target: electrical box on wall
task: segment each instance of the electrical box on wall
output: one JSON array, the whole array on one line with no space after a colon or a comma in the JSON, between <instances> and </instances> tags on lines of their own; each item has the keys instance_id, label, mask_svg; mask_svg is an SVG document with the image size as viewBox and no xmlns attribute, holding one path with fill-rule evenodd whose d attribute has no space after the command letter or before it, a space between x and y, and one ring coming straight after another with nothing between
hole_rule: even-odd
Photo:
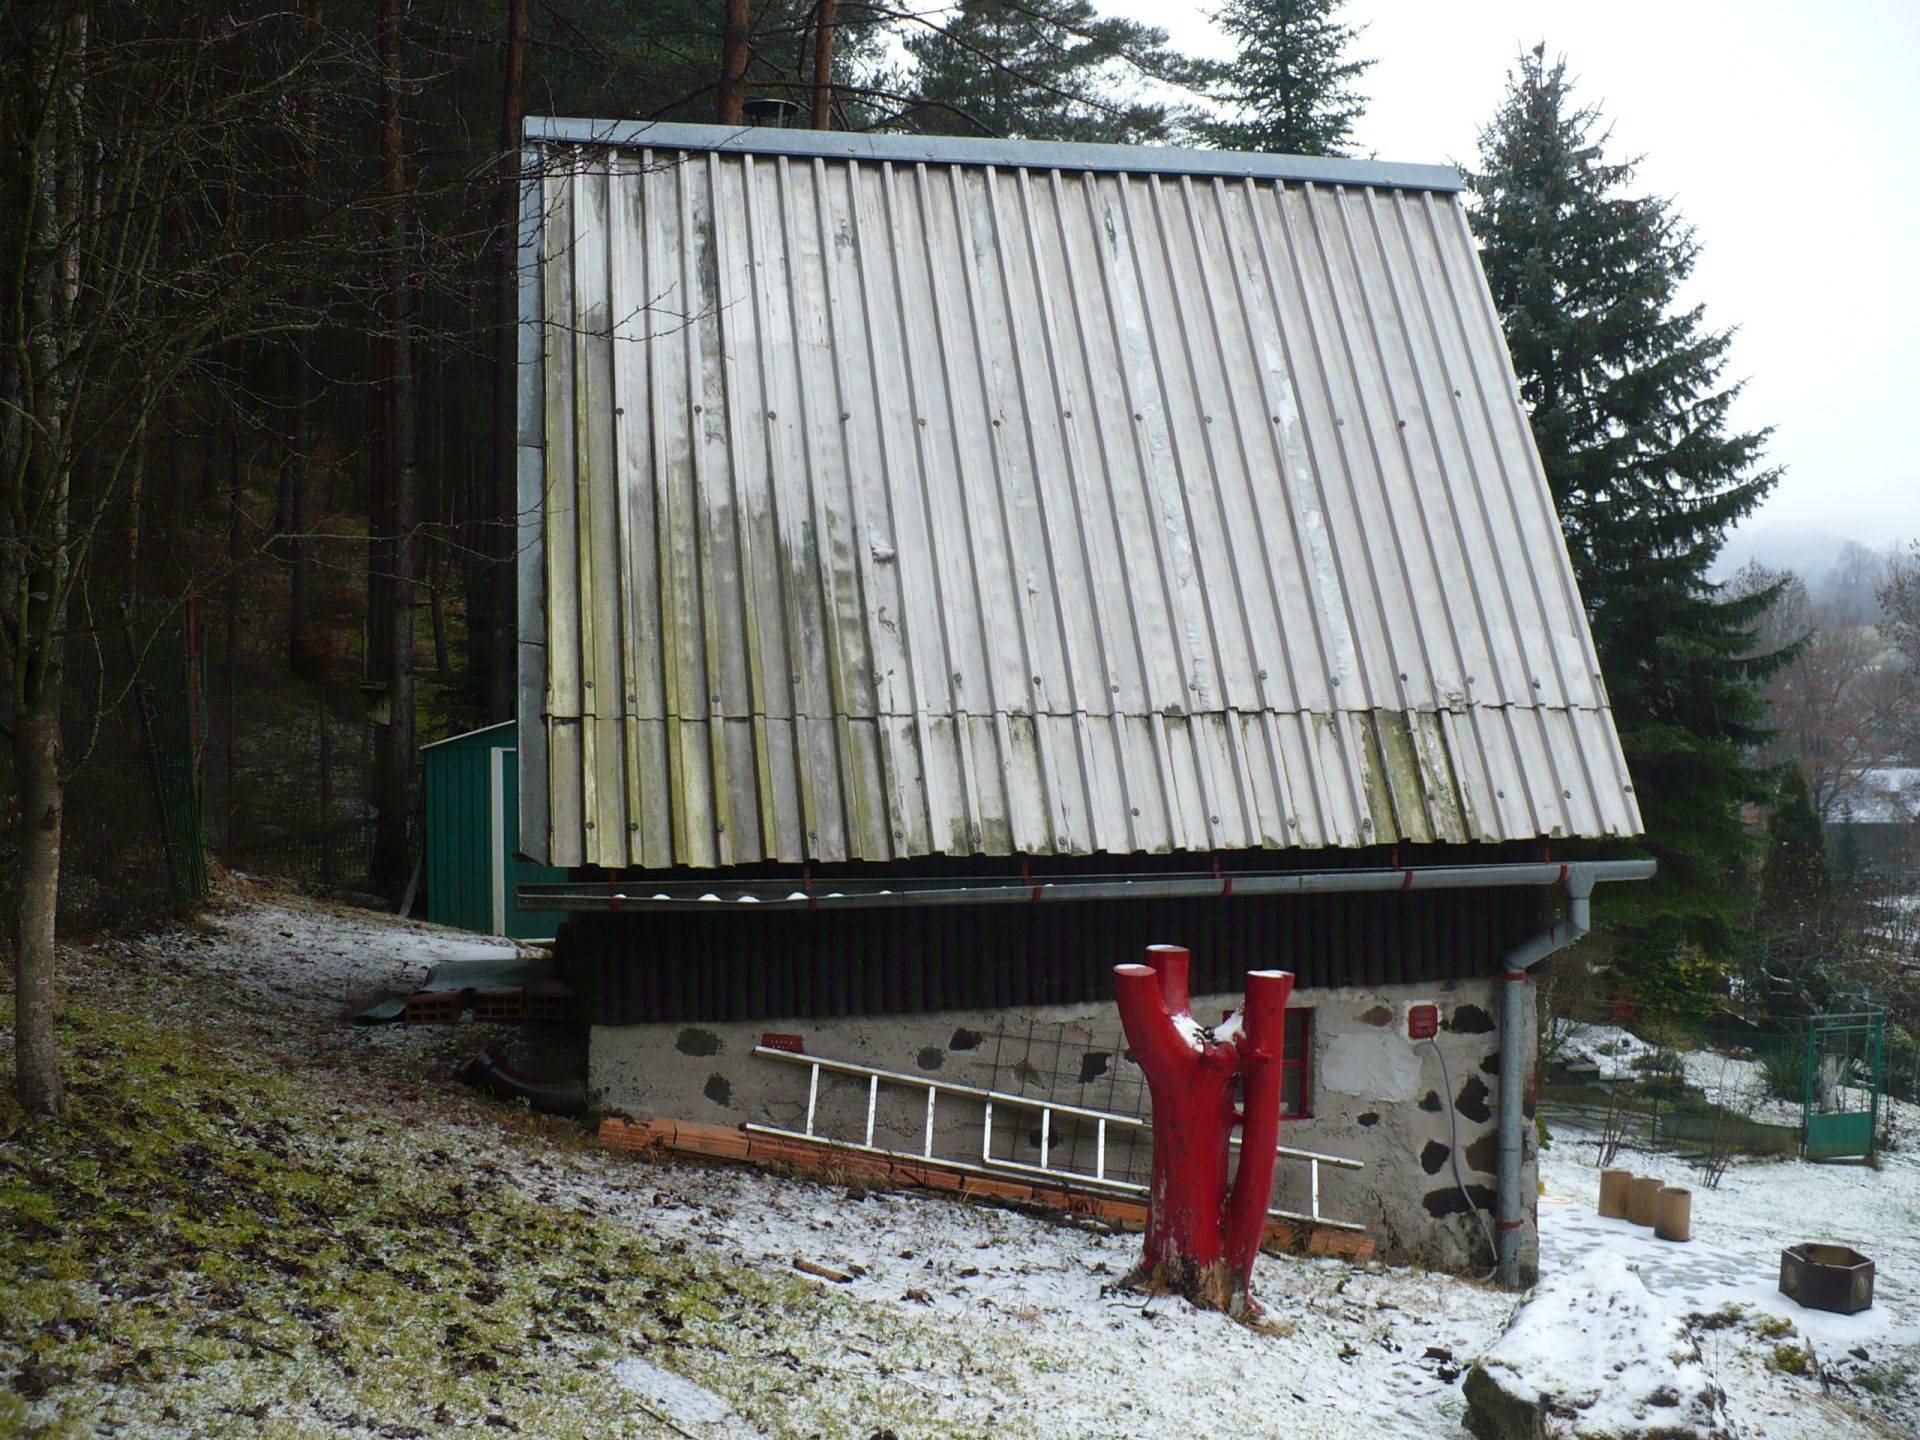
<instances>
[{"instance_id":1,"label":"electrical box on wall","mask_svg":"<svg viewBox=\"0 0 1920 1440\"><path fill-rule=\"evenodd\" d=\"M1437 1005L1429 1001L1409 1004L1407 1011L1407 1030L1409 1038L1417 1040L1436 1037L1439 1026L1439 1014Z\"/></svg>"}]
</instances>

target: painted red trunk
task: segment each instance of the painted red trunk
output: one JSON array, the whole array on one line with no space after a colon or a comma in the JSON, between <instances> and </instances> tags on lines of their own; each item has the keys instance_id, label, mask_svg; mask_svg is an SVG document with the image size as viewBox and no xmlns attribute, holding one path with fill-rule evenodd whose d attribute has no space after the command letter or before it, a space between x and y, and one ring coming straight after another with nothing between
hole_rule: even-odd
<instances>
[{"instance_id":1,"label":"painted red trunk","mask_svg":"<svg viewBox=\"0 0 1920 1440\"><path fill-rule=\"evenodd\" d=\"M1279 1116L1285 1010L1294 976L1281 971L1249 971L1243 1006L1213 1031L1192 1019L1188 983L1189 953L1182 946L1149 946L1146 964L1116 966L1117 998L1129 1046L1149 1081L1155 1134L1144 1260L1130 1281L1157 1291L1179 1291L1195 1303L1240 1314L1258 1311L1248 1292L1253 1264L1262 1237L1272 1183ZM1238 1169L1230 1164L1230 1137L1236 1123L1243 1128ZM1242 1108L1235 1109L1236 1081Z\"/></svg>"}]
</instances>

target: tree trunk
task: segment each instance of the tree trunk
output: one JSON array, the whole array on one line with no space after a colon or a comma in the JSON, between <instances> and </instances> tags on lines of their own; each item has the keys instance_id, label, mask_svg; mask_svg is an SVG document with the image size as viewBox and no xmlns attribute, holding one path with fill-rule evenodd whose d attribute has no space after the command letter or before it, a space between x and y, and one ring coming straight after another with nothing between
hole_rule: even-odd
<instances>
[{"instance_id":1,"label":"tree trunk","mask_svg":"<svg viewBox=\"0 0 1920 1440\"><path fill-rule=\"evenodd\" d=\"M247 470L242 457L239 410L235 408L230 416L227 569L224 584L225 621L223 775L223 797L225 808L221 834L229 836L235 811L234 788L236 752L238 657L241 631L239 612L242 602L242 568L244 523L243 494ZM239 357L244 361L244 350L236 345Z\"/></svg>"},{"instance_id":2,"label":"tree trunk","mask_svg":"<svg viewBox=\"0 0 1920 1440\"><path fill-rule=\"evenodd\" d=\"M831 81L837 0L816 0L816 35L813 57L813 78L811 127L817 130L831 129L832 86Z\"/></svg>"},{"instance_id":3,"label":"tree trunk","mask_svg":"<svg viewBox=\"0 0 1920 1440\"><path fill-rule=\"evenodd\" d=\"M63 785L59 770L59 731L57 704L43 703L17 718L12 739L13 765L23 811L13 930L15 997L15 1090L21 1105L30 1115L60 1115L65 1103L54 1024L56 977L56 918L62 830Z\"/></svg>"},{"instance_id":4,"label":"tree trunk","mask_svg":"<svg viewBox=\"0 0 1920 1440\"><path fill-rule=\"evenodd\" d=\"M380 0L381 93L380 163L386 210L385 332L381 341L387 356L384 406L391 533L384 637L387 716L377 735L375 790L378 812L373 861L375 882L393 888L405 883L410 866L407 834L414 764L414 724L413 608L418 546L415 530L418 488L411 286L407 262L408 232L402 118L402 0Z\"/></svg>"},{"instance_id":5,"label":"tree trunk","mask_svg":"<svg viewBox=\"0 0 1920 1440\"><path fill-rule=\"evenodd\" d=\"M526 13L525 0L509 0L502 84L499 185L496 198L495 335L491 541L487 551L493 563L489 598L487 663L490 718L496 722L514 718L517 702L517 558L518 534L517 374L519 289L518 250Z\"/></svg>"},{"instance_id":6,"label":"tree trunk","mask_svg":"<svg viewBox=\"0 0 1920 1440\"><path fill-rule=\"evenodd\" d=\"M1178 946L1150 946L1147 964L1117 966L1117 997L1127 1040L1150 1084L1154 1134L1149 1205L1143 1259L1126 1283L1153 1293L1180 1293L1195 1305L1247 1318L1260 1313L1250 1291L1252 1268L1264 1235L1277 1144L1284 1015L1293 977L1282 971L1249 971L1245 1004L1213 1033L1197 1025L1190 1016L1187 951ZM1243 1128L1240 1158L1229 1187L1230 1134L1237 1123ZM1243 1083L1243 1109L1237 1112L1231 1087L1237 1078Z\"/></svg>"},{"instance_id":7,"label":"tree trunk","mask_svg":"<svg viewBox=\"0 0 1920 1440\"><path fill-rule=\"evenodd\" d=\"M288 584L287 664L291 675L311 675L316 668L312 630L313 598L310 531L312 523L312 417L313 389L310 333L302 331L294 338L288 353L288 429L283 476ZM302 231L310 233L319 218L318 169L320 86L317 76L302 99L305 106L299 218ZM324 22L323 0L307 0L303 21L304 39L309 46L318 45ZM300 282L294 301L304 316L314 311L314 284L309 270Z\"/></svg>"},{"instance_id":8,"label":"tree trunk","mask_svg":"<svg viewBox=\"0 0 1920 1440\"><path fill-rule=\"evenodd\" d=\"M80 82L90 19L84 3L68 8L48 7L31 18L28 73L39 92L18 98L30 111L38 101L52 121L18 149L4 175L0 204L30 203L33 217L19 277L27 326L24 344L8 346L7 389L22 396L4 414L7 474L24 482L10 512L31 517L23 527L5 532L0 557L9 590L6 613L12 640L4 704L10 712L14 781L20 805L20 853L13 887L10 932L15 962L15 1092L28 1115L58 1116L65 1108L55 1028L56 926L64 793L60 767L60 716L64 689L63 638L72 570L71 489L75 450L70 359L78 345L74 334L81 261L76 236L86 197Z\"/></svg>"},{"instance_id":9,"label":"tree trunk","mask_svg":"<svg viewBox=\"0 0 1920 1440\"><path fill-rule=\"evenodd\" d=\"M718 123L725 125L740 125L744 123L745 77L748 64L750 26L748 0L725 0L722 61L718 100Z\"/></svg>"}]
</instances>

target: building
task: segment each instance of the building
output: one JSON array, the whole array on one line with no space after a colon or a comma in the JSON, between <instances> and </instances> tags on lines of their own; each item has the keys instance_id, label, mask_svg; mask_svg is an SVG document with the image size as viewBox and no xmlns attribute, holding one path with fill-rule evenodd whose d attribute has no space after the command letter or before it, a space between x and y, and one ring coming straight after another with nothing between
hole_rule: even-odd
<instances>
[{"instance_id":1,"label":"building","mask_svg":"<svg viewBox=\"0 0 1920 1440\"><path fill-rule=\"evenodd\" d=\"M1298 1146L1365 1164L1333 1175L1331 1202L1393 1252L1459 1265L1486 1251L1478 1208L1496 1207L1509 1277L1533 1266L1531 1144L1523 1086L1533 1033L1525 966L1579 933L1590 885L1650 867L1559 863L1551 847L1632 837L1641 827L1575 583L1450 168L1155 149L533 119L522 234L521 847L570 877L529 903L573 912L565 963L594 1013L591 1077L609 1104L636 1113L781 1124L804 1100L795 1072L753 1052L763 1031L797 1035L809 1051L902 1072L1005 1079L971 1037L1048 1025L1117 1069L1110 969L1155 940L1193 949L1196 989L1231 997L1245 968L1282 965L1299 975ZM1438 1005L1439 1035L1411 1038L1409 1006Z\"/></svg>"},{"instance_id":2,"label":"building","mask_svg":"<svg viewBox=\"0 0 1920 1440\"><path fill-rule=\"evenodd\" d=\"M1853 793L1842 801L1825 829L1829 857L1840 877L1849 884L1858 883L1864 874L1873 874L1894 894L1911 893L1920 874L1920 767L1882 766L1863 770L1853 788Z\"/></svg>"},{"instance_id":3,"label":"building","mask_svg":"<svg viewBox=\"0 0 1920 1440\"><path fill-rule=\"evenodd\" d=\"M530 940L552 940L562 917L556 913L521 908L516 897L519 885L548 883L564 879L564 872L533 864L519 856L517 786L517 722L510 721L438 740L422 747L425 796L424 861L427 919L480 933Z\"/></svg>"}]
</instances>

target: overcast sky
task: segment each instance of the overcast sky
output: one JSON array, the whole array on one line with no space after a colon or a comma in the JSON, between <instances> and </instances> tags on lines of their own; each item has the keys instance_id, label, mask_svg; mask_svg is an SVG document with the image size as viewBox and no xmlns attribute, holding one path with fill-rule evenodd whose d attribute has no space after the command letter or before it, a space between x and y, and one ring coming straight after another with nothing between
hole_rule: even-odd
<instances>
[{"instance_id":1,"label":"overcast sky","mask_svg":"<svg viewBox=\"0 0 1920 1440\"><path fill-rule=\"evenodd\" d=\"M1788 471L1750 527L1814 527L1878 547L1920 534L1920 36L1917 0L1831 0L1823 5L1756 0L1584 0L1350 0L1342 17L1366 28L1354 52L1379 61L1361 83L1371 103L1356 131L1362 152L1397 161L1471 161L1479 131L1496 112L1514 56L1540 42L1567 56L1579 99L1599 104L1614 128L1610 156L1644 155L1640 187L1673 197L1704 245L1690 292L1713 327L1737 326L1729 374L1749 381L1734 418L1742 428L1774 427L1769 456ZM1096 0L1100 8L1162 25L1191 53L1232 53L1195 7L1172 0Z\"/></svg>"}]
</instances>

